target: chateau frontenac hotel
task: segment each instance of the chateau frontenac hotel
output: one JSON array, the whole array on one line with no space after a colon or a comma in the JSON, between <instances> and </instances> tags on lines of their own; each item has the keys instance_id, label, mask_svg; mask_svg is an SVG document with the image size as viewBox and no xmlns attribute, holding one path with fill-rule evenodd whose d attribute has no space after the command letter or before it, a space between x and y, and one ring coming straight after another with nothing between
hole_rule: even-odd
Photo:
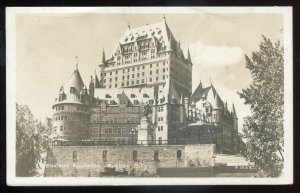
<instances>
[{"instance_id":1,"label":"chateau frontenac hotel","mask_svg":"<svg viewBox=\"0 0 300 193\"><path fill-rule=\"evenodd\" d=\"M133 150L133 160L140 156L139 148L151 147L155 149L161 146L172 148L176 146L177 160L179 164L181 157L189 155L183 147L187 146L208 145L213 145L216 153L238 154L242 141L238 129L238 119L234 105L228 107L227 102L223 101L211 82L205 86L200 82L197 88L192 93L192 74L193 64L189 50L182 50L180 41L176 40L168 26L165 18L161 22L134 28L128 28L117 44L115 51L111 57L107 57L103 49L102 60L96 73L91 76L89 83L84 84L77 66L66 84L60 87L57 97L53 106L53 123L56 135L54 139L55 144L59 146L70 146L74 147L84 145L98 147L138 148ZM72 149L72 161L80 159L79 150ZM99 153L104 161L108 159L109 150L105 149ZM159 158L158 149L154 150L154 160Z\"/></svg>"}]
</instances>

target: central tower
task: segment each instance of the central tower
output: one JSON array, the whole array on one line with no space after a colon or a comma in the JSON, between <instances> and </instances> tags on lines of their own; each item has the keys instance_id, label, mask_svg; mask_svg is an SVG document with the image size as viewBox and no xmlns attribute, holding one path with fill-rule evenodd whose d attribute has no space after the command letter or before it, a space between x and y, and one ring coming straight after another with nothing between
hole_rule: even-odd
<instances>
[{"instance_id":1,"label":"central tower","mask_svg":"<svg viewBox=\"0 0 300 193\"><path fill-rule=\"evenodd\" d=\"M192 63L189 51L189 49L185 57L181 48L181 44L174 37L167 24L165 18L162 22L156 23L135 28L128 28L124 35L120 40L115 51L110 58L106 59L105 56L105 52L103 51L102 61L100 65L100 81L99 88L105 88L110 89L136 87L141 87L154 85L163 86L169 81L173 82L179 96L187 97L190 96L192 89Z\"/></svg>"}]
</instances>

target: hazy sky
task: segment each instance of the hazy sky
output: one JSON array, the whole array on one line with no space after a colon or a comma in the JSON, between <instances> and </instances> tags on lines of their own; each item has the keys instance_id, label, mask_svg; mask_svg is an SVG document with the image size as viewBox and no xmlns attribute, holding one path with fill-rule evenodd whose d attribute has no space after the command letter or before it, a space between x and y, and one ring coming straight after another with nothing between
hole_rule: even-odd
<instances>
[{"instance_id":1,"label":"hazy sky","mask_svg":"<svg viewBox=\"0 0 300 193\"><path fill-rule=\"evenodd\" d=\"M127 29L129 21L132 28L147 24L160 22L164 14L107 14L95 14L85 13L83 14L18 14L16 18L17 94L17 102L21 104L27 104L37 118L51 117L53 103L61 85L66 83L75 68L75 55L79 56L79 70L86 85L88 85L91 76L95 71L101 60L102 49L105 48L106 56L110 56L114 51L119 40ZM244 54L251 55L252 51L257 50L263 34L273 41L282 40L283 19L282 15L276 14L166 14L166 20L175 38L181 42L185 54L189 44L193 65L193 88L197 85L201 79L204 86L213 83L223 100L227 100L230 108L233 101L234 101L239 119L239 130L242 125L242 118L250 113L249 108L244 105L236 92L248 86L251 81L251 76L245 66Z\"/></svg>"}]
</instances>

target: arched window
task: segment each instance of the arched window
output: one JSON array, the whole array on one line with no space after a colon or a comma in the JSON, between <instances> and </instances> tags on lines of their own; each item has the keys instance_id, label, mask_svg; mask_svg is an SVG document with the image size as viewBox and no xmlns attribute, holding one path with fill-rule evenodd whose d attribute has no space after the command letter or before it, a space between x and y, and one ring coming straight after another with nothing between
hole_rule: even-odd
<instances>
[{"instance_id":1,"label":"arched window","mask_svg":"<svg viewBox=\"0 0 300 193\"><path fill-rule=\"evenodd\" d=\"M182 158L182 150L177 150L177 160L181 160Z\"/></svg>"},{"instance_id":2,"label":"arched window","mask_svg":"<svg viewBox=\"0 0 300 193\"><path fill-rule=\"evenodd\" d=\"M102 156L102 160L105 161L107 160L107 150L104 150Z\"/></svg>"},{"instance_id":3,"label":"arched window","mask_svg":"<svg viewBox=\"0 0 300 193\"><path fill-rule=\"evenodd\" d=\"M73 161L77 161L77 151L73 151Z\"/></svg>"},{"instance_id":4,"label":"arched window","mask_svg":"<svg viewBox=\"0 0 300 193\"><path fill-rule=\"evenodd\" d=\"M158 162L159 160L159 152L160 151L156 150L154 152L154 161Z\"/></svg>"},{"instance_id":5,"label":"arched window","mask_svg":"<svg viewBox=\"0 0 300 193\"><path fill-rule=\"evenodd\" d=\"M133 150L133 160L136 161L137 161L137 158L138 154L137 150Z\"/></svg>"}]
</instances>

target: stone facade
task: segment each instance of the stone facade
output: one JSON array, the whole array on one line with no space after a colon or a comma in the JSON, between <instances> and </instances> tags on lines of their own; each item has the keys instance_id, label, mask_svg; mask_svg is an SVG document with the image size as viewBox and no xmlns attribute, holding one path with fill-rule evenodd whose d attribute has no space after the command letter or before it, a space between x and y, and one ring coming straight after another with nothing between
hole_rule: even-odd
<instances>
[{"instance_id":1,"label":"stone facade","mask_svg":"<svg viewBox=\"0 0 300 193\"><path fill-rule=\"evenodd\" d=\"M148 139L153 144L189 144L191 140L183 129L190 124L200 121L207 123L217 128L219 136L210 141L210 135L204 135L205 139L199 143L216 143L219 150L237 154L241 140L238 131L237 125L238 120L234 106L230 112L226 103L223 102L213 85L204 88L201 82L197 89L192 93L192 65L189 49L184 57L180 42L175 39L165 20L158 23L127 30L120 40L116 49L110 58L106 59L104 50L99 70L91 79L87 89L83 82L78 69L74 71L68 83L60 88L59 93L53 106L53 123L57 136L55 141L100 141L99 145L125 145L138 143L138 133L143 115L144 107L148 105L151 109L147 115L148 127L147 138L144 134L142 139ZM193 138L197 135L189 135Z\"/></svg>"},{"instance_id":2,"label":"stone facade","mask_svg":"<svg viewBox=\"0 0 300 193\"><path fill-rule=\"evenodd\" d=\"M84 146L55 146L49 149L47 156L45 174L43 175L47 177L68 176L79 176L83 177L92 176L96 177L101 175L99 173L104 171L105 167L114 168L118 171L128 171L128 175L139 176L155 176L157 168L180 167L190 167L191 161L198 164L192 167L214 166L213 157L214 145L206 144L208 145L167 145L145 146Z\"/></svg>"}]
</instances>

